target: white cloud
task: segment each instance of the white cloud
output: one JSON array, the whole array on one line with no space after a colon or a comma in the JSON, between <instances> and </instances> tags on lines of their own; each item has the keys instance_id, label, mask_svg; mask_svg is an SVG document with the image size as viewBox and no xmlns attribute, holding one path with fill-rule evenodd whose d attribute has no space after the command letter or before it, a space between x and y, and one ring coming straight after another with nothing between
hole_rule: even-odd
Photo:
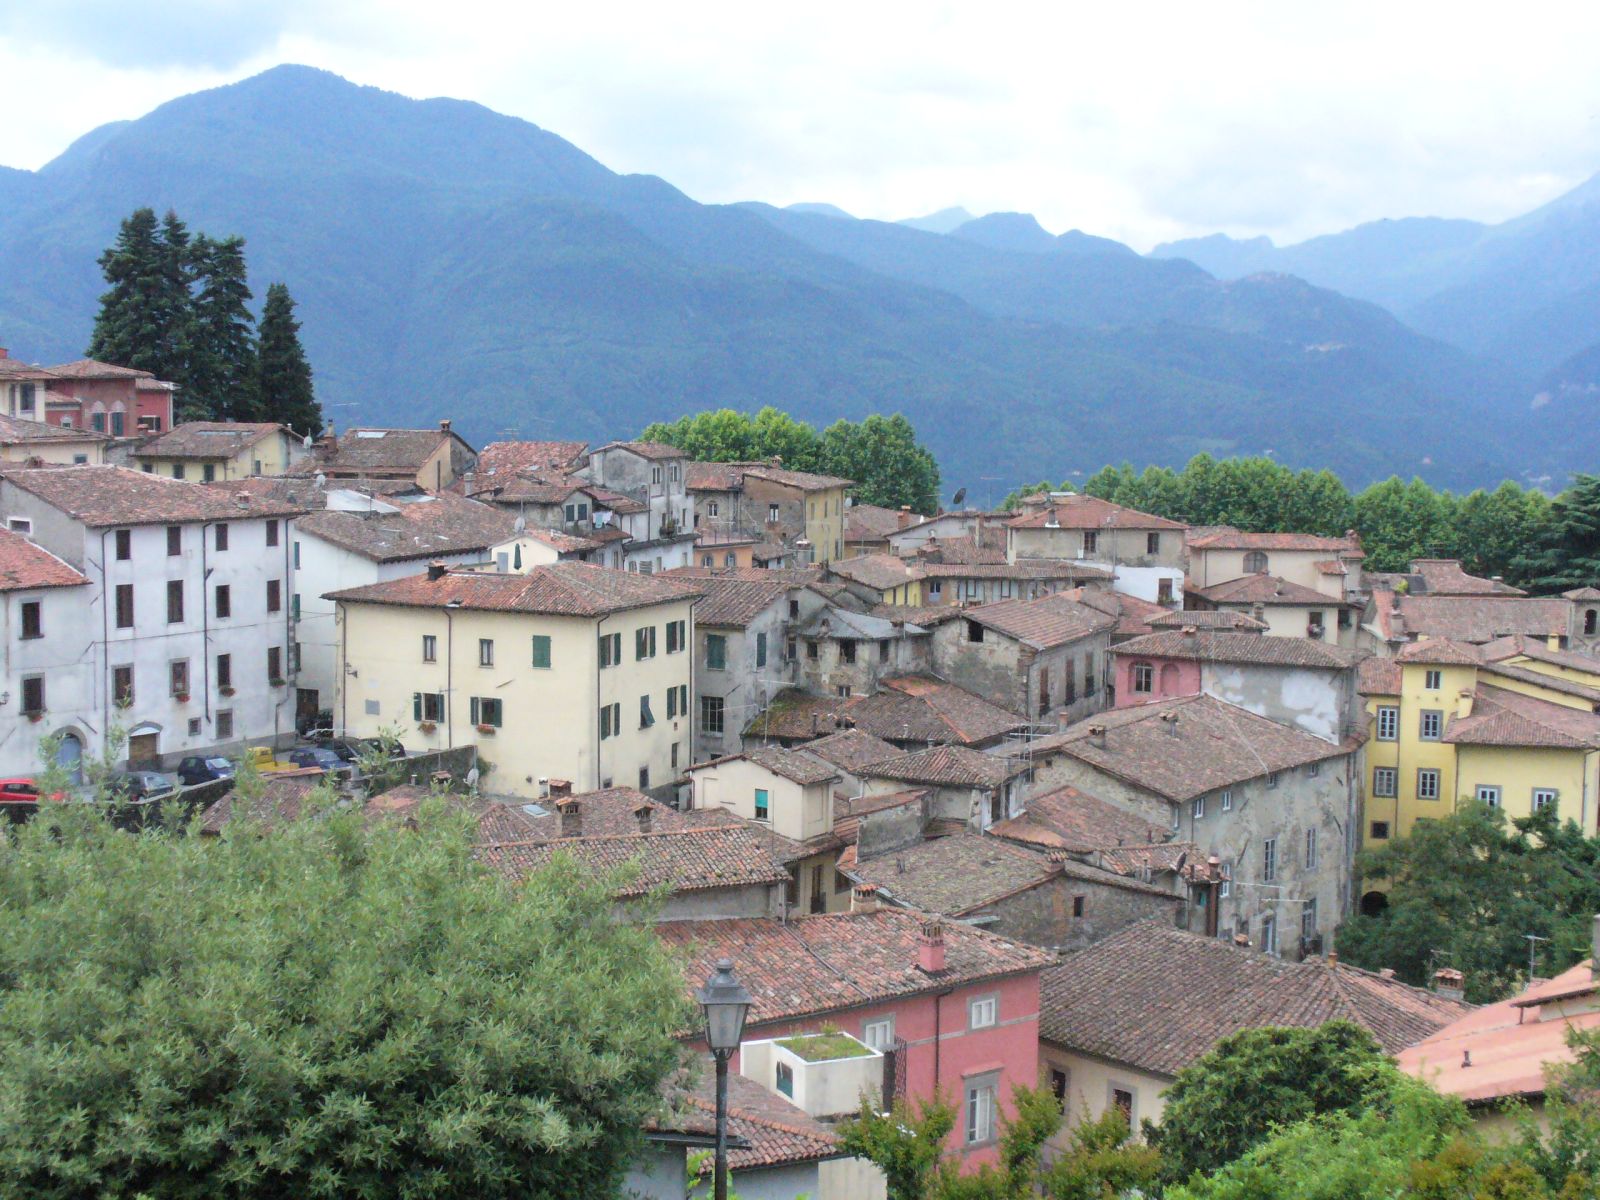
<instances>
[{"instance_id":1,"label":"white cloud","mask_svg":"<svg viewBox=\"0 0 1600 1200\"><path fill-rule=\"evenodd\" d=\"M411 95L457 95L533 121L566 137L617 170L657 173L700 200L829 201L860 215L893 219L959 203L974 211L1031 210L1051 230L1079 227L1139 245L1219 229L1288 241L1384 216L1431 214L1500 220L1545 201L1600 169L1600 76L1590 61L1600 35L1600 5L1526 4L1510 20L1501 6L1422 4L927 5L921 8L832 1L767 9L745 3L520 5L494 0L333 0L281 3L267 17L241 0L199 0L138 4L77 0L24 19L0 0L0 53L10 65L0 108L0 154L15 166L38 166L98 122L136 116L161 100L285 61L302 61Z\"/></svg>"}]
</instances>

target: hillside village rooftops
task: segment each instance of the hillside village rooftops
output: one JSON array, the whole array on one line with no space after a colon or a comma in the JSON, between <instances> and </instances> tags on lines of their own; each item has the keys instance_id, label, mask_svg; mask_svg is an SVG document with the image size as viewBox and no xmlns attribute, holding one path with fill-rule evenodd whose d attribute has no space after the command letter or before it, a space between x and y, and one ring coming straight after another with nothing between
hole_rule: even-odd
<instances>
[{"instance_id":1,"label":"hillside village rooftops","mask_svg":"<svg viewBox=\"0 0 1600 1200\"><path fill-rule=\"evenodd\" d=\"M1171 628L1192 628L1203 630L1261 633L1270 628L1266 623L1236 610L1176 610L1150 616L1145 623L1153 630L1163 630Z\"/></svg>"},{"instance_id":2,"label":"hillside village rooftops","mask_svg":"<svg viewBox=\"0 0 1600 1200\"><path fill-rule=\"evenodd\" d=\"M1310 639L1264 636L1254 633L1175 630L1151 634L1122 643L1112 648L1115 654L1130 657L1172 658L1197 661L1294 668L1349 669L1366 657L1365 652Z\"/></svg>"},{"instance_id":3,"label":"hillside village rooftops","mask_svg":"<svg viewBox=\"0 0 1600 1200\"><path fill-rule=\"evenodd\" d=\"M1363 660L1358 668L1357 692L1362 695L1397 695L1401 692L1402 680L1401 665L1393 658L1373 656Z\"/></svg>"},{"instance_id":4,"label":"hillside village rooftops","mask_svg":"<svg viewBox=\"0 0 1600 1200\"><path fill-rule=\"evenodd\" d=\"M1051 496L1048 501L1028 506L1035 509L1011 518L1007 523L1011 528L1058 528L1096 530L1121 528L1156 531L1182 531L1188 528L1184 524L1117 504L1090 495L1067 494Z\"/></svg>"},{"instance_id":5,"label":"hillside village rooftops","mask_svg":"<svg viewBox=\"0 0 1600 1200\"><path fill-rule=\"evenodd\" d=\"M845 541L879 540L921 518L892 508L858 502L845 509Z\"/></svg>"},{"instance_id":6,"label":"hillside village rooftops","mask_svg":"<svg viewBox=\"0 0 1600 1200\"><path fill-rule=\"evenodd\" d=\"M917 564L892 554L878 553L849 558L833 560L828 566L829 572L842 578L879 591L886 591L921 579Z\"/></svg>"},{"instance_id":7,"label":"hillside village rooftops","mask_svg":"<svg viewBox=\"0 0 1600 1200\"><path fill-rule=\"evenodd\" d=\"M1005 600L963 609L959 613L967 620L1039 650L1061 646L1111 629L1118 623L1117 619L1067 594L1056 594L1030 600Z\"/></svg>"},{"instance_id":8,"label":"hillside village rooftops","mask_svg":"<svg viewBox=\"0 0 1600 1200\"><path fill-rule=\"evenodd\" d=\"M861 729L846 729L805 743L799 748L801 752L819 758L835 767L852 774L859 774L872 764L899 756L904 752L892 744Z\"/></svg>"},{"instance_id":9,"label":"hillside village rooftops","mask_svg":"<svg viewBox=\"0 0 1600 1200\"><path fill-rule=\"evenodd\" d=\"M817 612L807 624L795 632L795 636L805 639L834 639L871 641L886 640L904 636L923 636L929 631L911 622L900 622L867 613L859 613L837 606L830 606Z\"/></svg>"},{"instance_id":10,"label":"hillside village rooftops","mask_svg":"<svg viewBox=\"0 0 1600 1200\"><path fill-rule=\"evenodd\" d=\"M753 1079L733 1071L727 1078L727 1107L728 1165L732 1173L822 1161L845 1156L838 1133ZM650 1134L692 1139L689 1144L714 1143L716 1110L714 1074L698 1062L691 1068L690 1083L675 1078L663 1089L669 1112L650 1121L646 1127ZM710 1161L700 1166L702 1176L714 1169Z\"/></svg>"},{"instance_id":11,"label":"hillside village rooftops","mask_svg":"<svg viewBox=\"0 0 1600 1200\"><path fill-rule=\"evenodd\" d=\"M1512 658L1520 657L1581 672L1600 675L1600 657L1569 651L1549 648L1545 639L1530 637L1526 635L1513 635L1481 645L1478 650L1485 663L1502 663Z\"/></svg>"},{"instance_id":12,"label":"hillside village rooftops","mask_svg":"<svg viewBox=\"0 0 1600 1200\"><path fill-rule=\"evenodd\" d=\"M972 746L994 741L1029 725L1026 719L945 681L931 676L900 676L880 681L880 691L867 696L814 696L786 689L744 730L745 737L807 741L853 726L890 742L955 743Z\"/></svg>"},{"instance_id":13,"label":"hillside village rooftops","mask_svg":"<svg viewBox=\"0 0 1600 1200\"><path fill-rule=\"evenodd\" d=\"M227 459L274 434L281 433L296 436L289 428L277 423L244 423L196 421L179 424L166 433L141 443L136 452L138 456L183 459Z\"/></svg>"},{"instance_id":14,"label":"hillside village rooftops","mask_svg":"<svg viewBox=\"0 0 1600 1200\"><path fill-rule=\"evenodd\" d=\"M702 627L727 628L745 628L772 605L785 598L795 585L782 579L747 579L713 575L697 577L696 587L703 592L703 599L696 611L696 625Z\"/></svg>"},{"instance_id":15,"label":"hillside village rooftops","mask_svg":"<svg viewBox=\"0 0 1600 1200\"><path fill-rule=\"evenodd\" d=\"M1014 562L985 562L957 563L916 560L915 569L920 577L931 579L1008 579L1022 581L1112 581L1114 572L1072 560L1060 559L1025 558Z\"/></svg>"},{"instance_id":16,"label":"hillside village rooftops","mask_svg":"<svg viewBox=\"0 0 1600 1200\"><path fill-rule=\"evenodd\" d=\"M297 530L376 562L393 562L481 551L515 537L515 517L499 509L446 493L419 493L413 496L395 497L374 506L374 511L324 510L299 519ZM537 539L542 535L530 530L526 535Z\"/></svg>"},{"instance_id":17,"label":"hillside village rooftops","mask_svg":"<svg viewBox=\"0 0 1600 1200\"><path fill-rule=\"evenodd\" d=\"M1049 849L1060 849L1075 853L1085 853L1104 848L1165 842L1172 830L1148 822L1120 807L1068 785L1030 799L1024 813L991 826L992 835Z\"/></svg>"},{"instance_id":18,"label":"hillside village rooftops","mask_svg":"<svg viewBox=\"0 0 1600 1200\"><path fill-rule=\"evenodd\" d=\"M1421 577L1423 588L1411 587L1413 594L1421 591L1431 595L1497 594L1515 596L1526 595L1524 591L1507 584L1502 580L1469 575L1457 559L1418 559L1411 562L1411 574Z\"/></svg>"},{"instance_id":19,"label":"hillside village rooftops","mask_svg":"<svg viewBox=\"0 0 1600 1200\"><path fill-rule=\"evenodd\" d=\"M1463 645L1444 637L1428 637L1403 646L1394 656L1396 662L1402 664L1419 664L1449 666L1478 666L1481 660L1474 647Z\"/></svg>"},{"instance_id":20,"label":"hillside village rooftops","mask_svg":"<svg viewBox=\"0 0 1600 1200\"><path fill-rule=\"evenodd\" d=\"M840 776L831 766L807 755L777 746L755 748L736 754L727 755L689 766L685 773L692 774L733 761L747 761L762 767L774 774L803 786L809 786L837 781Z\"/></svg>"},{"instance_id":21,"label":"hillside village rooftops","mask_svg":"<svg viewBox=\"0 0 1600 1200\"><path fill-rule=\"evenodd\" d=\"M752 994L751 1025L807 1017L1040 970L1054 961L1055 955L956 922L945 926L946 969L931 976L917 966L924 918L911 912L882 908L875 911L792 917L669 922L658 925L655 932L669 945L684 952L683 969L687 988L700 987L716 960L727 957L736 961L739 980Z\"/></svg>"},{"instance_id":22,"label":"hillside village rooftops","mask_svg":"<svg viewBox=\"0 0 1600 1200\"><path fill-rule=\"evenodd\" d=\"M571 467L588 449L585 441L551 441L507 441L490 443L481 450L474 465L474 480L497 476L512 475L524 472L553 470L563 472Z\"/></svg>"},{"instance_id":23,"label":"hillside village rooftops","mask_svg":"<svg viewBox=\"0 0 1600 1200\"><path fill-rule=\"evenodd\" d=\"M454 440L467 443L447 428L417 429L395 429L368 427L357 427L345 431L332 446L321 446L313 456L296 465L293 473L306 474L337 472L341 474L403 470L415 472L445 443Z\"/></svg>"},{"instance_id":24,"label":"hillside village rooftops","mask_svg":"<svg viewBox=\"0 0 1600 1200\"><path fill-rule=\"evenodd\" d=\"M1525 747L1583 750L1600 749L1600 714L1575 708L1481 683L1476 689L1471 715L1452 717L1448 723L1442 740L1447 743L1461 745Z\"/></svg>"},{"instance_id":25,"label":"hillside village rooftops","mask_svg":"<svg viewBox=\"0 0 1600 1200\"><path fill-rule=\"evenodd\" d=\"M567 855L588 869L611 877L618 898L642 897L661 887L676 893L783 884L790 878L753 829L731 824L607 836L590 836L480 845L474 851L475 857L497 872L516 882L549 863L558 854Z\"/></svg>"},{"instance_id":26,"label":"hillside village rooftops","mask_svg":"<svg viewBox=\"0 0 1600 1200\"><path fill-rule=\"evenodd\" d=\"M44 422L0 414L0 444L9 445L42 444L56 442L102 442L110 440L109 436L92 430L54 425Z\"/></svg>"},{"instance_id":27,"label":"hillside village rooftops","mask_svg":"<svg viewBox=\"0 0 1600 1200\"><path fill-rule=\"evenodd\" d=\"M147 371L116 365L85 358L54 366L49 368L51 374L58 377L76 379L155 379L154 373Z\"/></svg>"},{"instance_id":28,"label":"hillside village rooftops","mask_svg":"<svg viewBox=\"0 0 1600 1200\"><path fill-rule=\"evenodd\" d=\"M58 557L19 534L8 530L0 529L0 592L80 586L88 582L86 577Z\"/></svg>"},{"instance_id":29,"label":"hillside village rooftops","mask_svg":"<svg viewBox=\"0 0 1600 1200\"><path fill-rule=\"evenodd\" d=\"M91 528L156 524L178 524L298 516L306 510L302 505L278 498L268 488L257 494L243 489L225 490L116 466L78 465L66 467L10 468L0 471L0 482L31 494Z\"/></svg>"},{"instance_id":30,"label":"hillside village rooftops","mask_svg":"<svg viewBox=\"0 0 1600 1200\"><path fill-rule=\"evenodd\" d=\"M675 447L664 443L649 441L613 441L589 450L585 456L586 459L606 451L617 450L624 450L646 459L660 461L689 457L685 452Z\"/></svg>"},{"instance_id":31,"label":"hillside village rooftops","mask_svg":"<svg viewBox=\"0 0 1600 1200\"><path fill-rule=\"evenodd\" d=\"M324 598L338 601L424 608L456 608L476 611L511 612L557 616L588 617L698 598L699 591L686 583L652 575L636 574L578 562L561 562L532 568L524 574L499 574L465 571L430 572L324 594Z\"/></svg>"},{"instance_id":32,"label":"hillside village rooftops","mask_svg":"<svg viewBox=\"0 0 1600 1200\"><path fill-rule=\"evenodd\" d=\"M0 348L0 377L8 380L47 381L59 378L52 370L36 364L32 364L11 356L5 349Z\"/></svg>"},{"instance_id":33,"label":"hillside village rooftops","mask_svg":"<svg viewBox=\"0 0 1600 1200\"><path fill-rule=\"evenodd\" d=\"M1380 636L1389 641L1402 641L1431 636L1478 644L1517 634L1543 638L1553 632L1566 636L1573 606L1569 599L1510 596L1436 596L1407 594L1378 588L1371 593L1373 622Z\"/></svg>"},{"instance_id":34,"label":"hillside village rooftops","mask_svg":"<svg viewBox=\"0 0 1600 1200\"><path fill-rule=\"evenodd\" d=\"M1034 759L1064 752L1094 768L1175 803L1278 772L1354 753L1361 741L1357 737L1335 744L1203 694L1102 712L1059 733L1034 741L1030 748Z\"/></svg>"},{"instance_id":35,"label":"hillside village rooftops","mask_svg":"<svg viewBox=\"0 0 1600 1200\"><path fill-rule=\"evenodd\" d=\"M807 492L828 490L851 486L854 481L839 477L784 468L779 461L707 462L691 462L687 468L685 476L687 490L699 492L728 492L742 490L746 477L753 477Z\"/></svg>"},{"instance_id":36,"label":"hillside village rooftops","mask_svg":"<svg viewBox=\"0 0 1600 1200\"><path fill-rule=\"evenodd\" d=\"M1346 607L1345 601L1278 577L1266 574L1252 574L1205 588L1191 587L1189 592L1214 604L1260 604L1268 606L1329 607Z\"/></svg>"},{"instance_id":37,"label":"hillside village rooftops","mask_svg":"<svg viewBox=\"0 0 1600 1200\"><path fill-rule=\"evenodd\" d=\"M1365 1027L1388 1053L1396 1053L1471 1011L1469 1006L1373 973L1316 958L1294 963L1181 930L1155 919L1138 922L1082 950L1067 955L1041 976L1040 1038L1069 1049L1167 1077L1174 1077L1225 1037L1242 1030L1271 1026L1309 1028L1340 1018Z\"/></svg>"},{"instance_id":38,"label":"hillside village rooftops","mask_svg":"<svg viewBox=\"0 0 1600 1200\"><path fill-rule=\"evenodd\" d=\"M1302 533L1284 532L1251 533L1228 527L1213 527L1203 531L1192 530L1187 542L1191 549L1286 551L1316 552L1336 555L1346 558L1364 558L1359 537L1352 532L1342 537L1329 537Z\"/></svg>"},{"instance_id":39,"label":"hillside village rooftops","mask_svg":"<svg viewBox=\"0 0 1600 1200\"><path fill-rule=\"evenodd\" d=\"M999 789L1010 779L1028 772L1031 764L1023 758L1012 759L957 745L940 745L902 754L873 763L862 770L867 777L938 787L967 787Z\"/></svg>"}]
</instances>

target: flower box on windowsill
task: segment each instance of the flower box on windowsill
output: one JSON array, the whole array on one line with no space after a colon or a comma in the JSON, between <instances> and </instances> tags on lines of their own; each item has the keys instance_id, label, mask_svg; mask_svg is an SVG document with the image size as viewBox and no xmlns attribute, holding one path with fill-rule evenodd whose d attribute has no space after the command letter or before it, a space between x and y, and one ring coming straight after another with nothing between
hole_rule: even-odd
<instances>
[{"instance_id":1,"label":"flower box on windowsill","mask_svg":"<svg viewBox=\"0 0 1600 1200\"><path fill-rule=\"evenodd\" d=\"M187 692L182 692L178 693L174 693L173 699L180 704L184 704L189 702L190 697Z\"/></svg>"},{"instance_id":2,"label":"flower box on windowsill","mask_svg":"<svg viewBox=\"0 0 1600 1200\"><path fill-rule=\"evenodd\" d=\"M478 724L476 727L478 733L487 736L493 736L497 731L497 727L487 724Z\"/></svg>"},{"instance_id":3,"label":"flower box on windowsill","mask_svg":"<svg viewBox=\"0 0 1600 1200\"><path fill-rule=\"evenodd\" d=\"M43 710L24 713L31 723L36 723L41 722L45 715Z\"/></svg>"},{"instance_id":4,"label":"flower box on windowsill","mask_svg":"<svg viewBox=\"0 0 1600 1200\"><path fill-rule=\"evenodd\" d=\"M418 723L418 729L423 732L431 734L437 729L437 723L432 721L422 721Z\"/></svg>"},{"instance_id":5,"label":"flower box on windowsill","mask_svg":"<svg viewBox=\"0 0 1600 1200\"><path fill-rule=\"evenodd\" d=\"M231 686L224 686L219 689L219 694L226 697L235 695L235 688Z\"/></svg>"},{"instance_id":6,"label":"flower box on windowsill","mask_svg":"<svg viewBox=\"0 0 1600 1200\"><path fill-rule=\"evenodd\" d=\"M280 687L285 686L286 681L282 678L271 678L269 681L269 686L274 687Z\"/></svg>"}]
</instances>

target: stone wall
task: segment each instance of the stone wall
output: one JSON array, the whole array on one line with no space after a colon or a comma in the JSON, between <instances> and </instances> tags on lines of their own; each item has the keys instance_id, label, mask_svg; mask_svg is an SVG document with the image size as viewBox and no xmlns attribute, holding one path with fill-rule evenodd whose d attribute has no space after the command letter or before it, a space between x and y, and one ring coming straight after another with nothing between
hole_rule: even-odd
<instances>
[{"instance_id":1,"label":"stone wall","mask_svg":"<svg viewBox=\"0 0 1600 1200\"><path fill-rule=\"evenodd\" d=\"M997 934L1052 949L1079 950L1138 921L1153 917L1176 922L1183 906L1181 897L1155 895L1130 888L1067 876L1058 876L1035 887L962 915L962 919ZM1083 917L1074 916L1074 897L1083 898Z\"/></svg>"}]
</instances>

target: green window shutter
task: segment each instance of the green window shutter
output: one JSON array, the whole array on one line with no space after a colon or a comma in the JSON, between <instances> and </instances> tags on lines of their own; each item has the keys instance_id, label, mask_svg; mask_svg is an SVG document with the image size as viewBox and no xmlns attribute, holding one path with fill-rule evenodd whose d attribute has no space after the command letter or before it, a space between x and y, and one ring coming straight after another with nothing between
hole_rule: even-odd
<instances>
[{"instance_id":1,"label":"green window shutter","mask_svg":"<svg viewBox=\"0 0 1600 1200\"><path fill-rule=\"evenodd\" d=\"M471 722L475 725L480 723L480 698L473 696L470 701L470 716Z\"/></svg>"},{"instance_id":2,"label":"green window shutter","mask_svg":"<svg viewBox=\"0 0 1600 1200\"><path fill-rule=\"evenodd\" d=\"M420 722L423 714L422 699L421 692L413 693L413 719Z\"/></svg>"},{"instance_id":3,"label":"green window shutter","mask_svg":"<svg viewBox=\"0 0 1600 1200\"><path fill-rule=\"evenodd\" d=\"M549 669L551 665L551 638L547 635L533 635L532 640L532 666L537 669Z\"/></svg>"}]
</instances>

